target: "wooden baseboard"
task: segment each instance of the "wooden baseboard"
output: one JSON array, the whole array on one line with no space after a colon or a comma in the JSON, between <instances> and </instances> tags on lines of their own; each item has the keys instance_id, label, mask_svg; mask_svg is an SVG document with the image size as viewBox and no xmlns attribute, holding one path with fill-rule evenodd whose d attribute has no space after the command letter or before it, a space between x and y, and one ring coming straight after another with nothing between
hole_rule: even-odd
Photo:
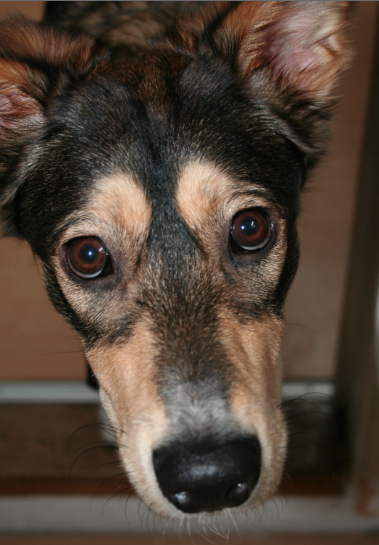
<instances>
[{"instance_id":1,"label":"wooden baseboard","mask_svg":"<svg viewBox=\"0 0 379 545\"><path fill-rule=\"evenodd\" d=\"M122 496L134 494L133 490L126 477L86 478L56 478L27 477L23 478L0 478L0 495L4 496L31 495L113 495ZM277 494L283 496L294 495L317 496L332 496L341 495L344 491L347 481L346 475L320 473L320 474L296 474L285 476L281 483Z\"/></svg>"},{"instance_id":2,"label":"wooden baseboard","mask_svg":"<svg viewBox=\"0 0 379 545\"><path fill-rule=\"evenodd\" d=\"M110 478L53 478L29 477L27 478L4 478L0 479L0 496L51 495L89 495L93 496L100 495L126 495L135 494L126 478L118 478L114 479Z\"/></svg>"},{"instance_id":3,"label":"wooden baseboard","mask_svg":"<svg viewBox=\"0 0 379 545\"><path fill-rule=\"evenodd\" d=\"M130 494L130 486L123 472L113 437L105 434L99 405L49 404L2 404L0 414L0 495L123 495ZM287 468L278 491L279 495L334 495L343 493L346 480L345 475L335 472L324 470L315 472L294 470Z\"/></svg>"}]
</instances>

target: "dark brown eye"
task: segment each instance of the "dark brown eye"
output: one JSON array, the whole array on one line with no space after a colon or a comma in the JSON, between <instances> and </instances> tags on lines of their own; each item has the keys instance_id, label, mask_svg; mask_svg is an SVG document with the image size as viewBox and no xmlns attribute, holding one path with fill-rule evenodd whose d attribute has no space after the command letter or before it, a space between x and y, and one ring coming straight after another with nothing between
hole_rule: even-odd
<instances>
[{"instance_id":1,"label":"dark brown eye","mask_svg":"<svg viewBox=\"0 0 379 545\"><path fill-rule=\"evenodd\" d=\"M67 263L72 272L83 279L92 279L101 275L105 270L109 261L109 256L102 242L97 237L80 237L71 241L68 246L66 255L67 259Z\"/></svg>"},{"instance_id":2,"label":"dark brown eye","mask_svg":"<svg viewBox=\"0 0 379 545\"><path fill-rule=\"evenodd\" d=\"M255 251L260 249L267 245L271 237L271 224L267 215L262 209L256 208L253 209L243 210L234 217L231 227L232 246L232 250L241 251Z\"/></svg>"}]
</instances>

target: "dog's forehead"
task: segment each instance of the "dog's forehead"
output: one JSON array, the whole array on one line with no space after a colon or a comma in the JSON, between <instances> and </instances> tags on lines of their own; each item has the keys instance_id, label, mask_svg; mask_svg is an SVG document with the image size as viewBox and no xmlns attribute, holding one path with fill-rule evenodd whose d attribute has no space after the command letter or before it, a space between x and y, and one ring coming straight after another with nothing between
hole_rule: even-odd
<instances>
[{"instance_id":1,"label":"dog's forehead","mask_svg":"<svg viewBox=\"0 0 379 545\"><path fill-rule=\"evenodd\" d=\"M282 173L290 171L295 161L299 163L299 156L273 122L276 117L252 91L244 88L228 64L218 59L196 59L180 63L180 70L170 64L172 59L161 55L158 62L154 62L154 55L147 53L142 62L119 67L115 72L79 85L71 94L58 100L58 106L54 113L53 125L64 126L63 132L76 147L69 152L82 154L81 145L86 145L89 155L95 152L102 157L102 168L117 164L135 173L148 186L157 187L157 174L159 170L164 174L166 186L177 164L192 158L204 158L228 169L241 179L251 179L252 175L262 184L274 186L273 173L282 166ZM89 141L94 149L88 151Z\"/></svg>"},{"instance_id":2,"label":"dog's forehead","mask_svg":"<svg viewBox=\"0 0 379 545\"><path fill-rule=\"evenodd\" d=\"M42 255L41 241L49 239L73 212L80 210L97 189L99 180L114 179L121 173L141 189L150 206L153 237L163 241L169 223L179 236L183 232L183 220L189 222L183 205L185 200L196 200L200 185L205 179L200 165L210 165L219 174L208 177L207 188L212 185L214 192L250 191L252 186L261 188L272 204L279 207L284 215L296 208L303 171L303 166L297 151L273 125L270 116L244 93L228 66L217 60L198 59L183 64L182 69L165 76L163 68L169 69L168 61L158 68L147 60L139 71L146 69L146 76L137 82L136 73L125 68L122 79L120 72L79 84L49 107L47 125L43 141L38 141L36 167L28 172L28 179L19 193L21 208L24 200L28 215L35 207L36 213L23 227L33 248ZM204 194L201 198L204 202L211 196Z\"/></svg>"},{"instance_id":3,"label":"dog's forehead","mask_svg":"<svg viewBox=\"0 0 379 545\"><path fill-rule=\"evenodd\" d=\"M57 146L53 146L53 150L71 156L71 175L74 180L78 172L86 168L90 184L99 178L113 176L117 170L127 173L140 183L149 199L162 205L164 199L172 200L177 184L183 181L182 172L189 163L210 163L228 175L218 179L224 186L238 184L241 189L259 185L282 207L293 206L300 186L303 169L299 156L292 145L271 125L269 116L243 94L236 83L231 86L229 69L224 66L209 67L194 61L183 72L169 80L159 71L154 72L153 84L132 85L132 77L123 82L110 80L91 82L70 97L63 110L60 104L51 126L58 124L64 127Z\"/></svg>"}]
</instances>

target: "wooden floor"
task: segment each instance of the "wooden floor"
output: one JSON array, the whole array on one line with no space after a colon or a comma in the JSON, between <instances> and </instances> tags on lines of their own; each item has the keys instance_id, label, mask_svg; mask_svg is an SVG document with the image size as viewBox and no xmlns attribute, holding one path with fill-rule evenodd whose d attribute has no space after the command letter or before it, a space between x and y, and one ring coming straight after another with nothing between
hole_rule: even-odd
<instances>
[{"instance_id":1,"label":"wooden floor","mask_svg":"<svg viewBox=\"0 0 379 545\"><path fill-rule=\"evenodd\" d=\"M167 536L163 537L155 536L134 536L128 535L116 536L20 536L0 537L0 545L207 545L211 544L218 545L378 545L379 541L379 535L371 535L327 536L292 535L269 537L231 537L227 540L216 537L207 537L199 536L185 537Z\"/></svg>"}]
</instances>

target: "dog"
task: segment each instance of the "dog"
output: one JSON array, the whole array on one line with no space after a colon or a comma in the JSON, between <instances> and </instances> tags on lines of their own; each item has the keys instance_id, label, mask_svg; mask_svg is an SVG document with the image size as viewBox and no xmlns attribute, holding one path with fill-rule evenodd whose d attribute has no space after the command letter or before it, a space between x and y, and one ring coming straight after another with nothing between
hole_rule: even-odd
<instances>
[{"instance_id":1,"label":"dog","mask_svg":"<svg viewBox=\"0 0 379 545\"><path fill-rule=\"evenodd\" d=\"M282 474L287 442L285 422L280 408L282 370L279 352L283 328L283 304L299 263L298 226L300 194L308 172L325 149L339 75L350 64L351 48L347 34L350 9L348 2L51 2L47 7L45 21L38 25L16 15L0 24L0 210L3 234L27 240L54 306L81 337L85 355L99 383L101 401L117 434L121 460L134 487L147 506L160 515L178 520L232 513L260 505L275 493Z\"/></svg>"}]
</instances>

